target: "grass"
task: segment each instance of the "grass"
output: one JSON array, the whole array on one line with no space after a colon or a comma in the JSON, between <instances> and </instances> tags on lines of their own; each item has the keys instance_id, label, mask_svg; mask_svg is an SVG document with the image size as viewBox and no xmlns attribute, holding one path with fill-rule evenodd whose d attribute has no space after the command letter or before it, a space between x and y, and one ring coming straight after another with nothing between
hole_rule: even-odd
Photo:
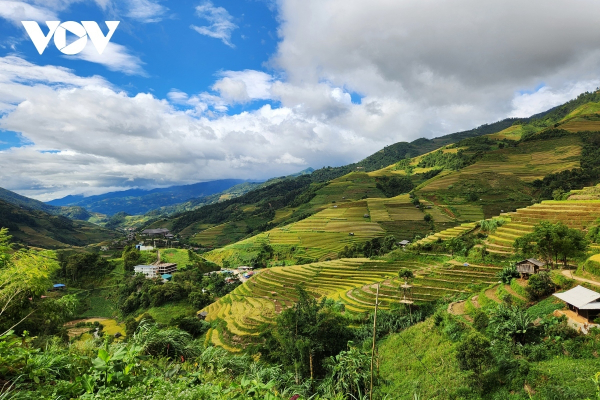
<instances>
[{"instance_id":1,"label":"grass","mask_svg":"<svg viewBox=\"0 0 600 400\"><path fill-rule=\"evenodd\" d=\"M171 249L161 249L160 252L161 258L167 262L172 263L176 263L178 266L178 268L185 268L189 261L188 251L184 249L175 249L169 248Z\"/></svg>"},{"instance_id":2,"label":"grass","mask_svg":"<svg viewBox=\"0 0 600 400\"><path fill-rule=\"evenodd\" d=\"M158 307L151 307L143 313L148 313L154 318L157 323L162 324L169 324L172 318L176 318L180 316L194 316L197 310L189 304L182 302L178 303L171 303Z\"/></svg>"},{"instance_id":3,"label":"grass","mask_svg":"<svg viewBox=\"0 0 600 400\"><path fill-rule=\"evenodd\" d=\"M537 318L544 317L552 313L556 310L565 308L565 303L559 299L553 296L551 296L531 306L527 310L527 314L533 318Z\"/></svg>"},{"instance_id":4,"label":"grass","mask_svg":"<svg viewBox=\"0 0 600 400\"><path fill-rule=\"evenodd\" d=\"M117 310L115 306L114 301L109 298L109 295L106 290L95 290L89 293L91 294L84 300L88 308L85 312L80 315L82 317L95 317L112 318L117 314Z\"/></svg>"},{"instance_id":5,"label":"grass","mask_svg":"<svg viewBox=\"0 0 600 400\"><path fill-rule=\"evenodd\" d=\"M380 373L384 378L386 382L381 389L384 394L400 400L413 400L416 393L422 399L447 399L460 390L468 386L468 375L459 369L456 360L454 344L445 338L433 324L431 318L398 334L391 335L379 343Z\"/></svg>"}]
</instances>

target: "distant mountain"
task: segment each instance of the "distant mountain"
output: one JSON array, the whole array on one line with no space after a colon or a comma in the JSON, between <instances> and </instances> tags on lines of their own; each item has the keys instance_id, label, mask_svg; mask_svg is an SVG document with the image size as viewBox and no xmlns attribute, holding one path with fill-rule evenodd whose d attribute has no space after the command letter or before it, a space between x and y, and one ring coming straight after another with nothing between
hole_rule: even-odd
<instances>
[{"instance_id":1,"label":"distant mountain","mask_svg":"<svg viewBox=\"0 0 600 400\"><path fill-rule=\"evenodd\" d=\"M32 246L52 249L73 246L81 246L113 239L119 237L117 233L108 229L102 228L90 223L82 221L74 221L60 215L55 215L39 210L16 205L0 199L0 227L8 228L15 241Z\"/></svg>"},{"instance_id":2,"label":"distant mountain","mask_svg":"<svg viewBox=\"0 0 600 400\"><path fill-rule=\"evenodd\" d=\"M47 202L46 205L55 206L79 206L90 212L105 214L110 216L120 212L124 212L130 215L140 215L159 208L185 202L191 199L201 198L222 192L236 185L247 182L245 180L235 179L226 179L187 185L158 188L149 190L139 189L132 189L85 197L81 196L69 196Z\"/></svg>"}]
</instances>

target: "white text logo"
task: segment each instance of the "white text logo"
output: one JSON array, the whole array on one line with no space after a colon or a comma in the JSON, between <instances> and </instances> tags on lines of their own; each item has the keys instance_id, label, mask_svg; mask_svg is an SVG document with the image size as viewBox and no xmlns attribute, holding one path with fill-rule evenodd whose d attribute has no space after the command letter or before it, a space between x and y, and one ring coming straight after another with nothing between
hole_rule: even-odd
<instances>
[{"instance_id":1,"label":"white text logo","mask_svg":"<svg viewBox=\"0 0 600 400\"><path fill-rule=\"evenodd\" d=\"M49 31L47 35L44 34L36 21L21 21L40 55L44 52L52 36L54 36L54 42L58 50L67 55L75 55L82 51L85 47L89 36L98 53L102 54L120 22L121 21L105 21L109 31L105 37L97 23L93 21L81 21L81 24L74 21L68 21L61 23L58 21L46 21ZM67 45L66 41L67 31L80 38Z\"/></svg>"}]
</instances>

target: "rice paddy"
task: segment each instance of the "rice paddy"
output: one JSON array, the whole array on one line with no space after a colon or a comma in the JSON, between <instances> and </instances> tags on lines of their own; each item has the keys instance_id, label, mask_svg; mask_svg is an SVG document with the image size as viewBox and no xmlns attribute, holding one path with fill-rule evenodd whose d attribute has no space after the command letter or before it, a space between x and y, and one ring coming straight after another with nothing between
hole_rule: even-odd
<instances>
[{"instance_id":1,"label":"rice paddy","mask_svg":"<svg viewBox=\"0 0 600 400\"><path fill-rule=\"evenodd\" d=\"M234 348L258 335L260 325L264 323L272 323L279 312L288 307L292 306L297 299L294 287L300 283L317 299L325 297L344 303L346 312L353 313L369 312L374 308L376 287L379 283L380 308L386 308L406 298L416 302L432 301L444 297L451 297L477 291L496 281L495 275L501 268L493 266L461 264L451 261L446 256L418 256L406 253L398 255L399 260L375 260L361 258L353 259L343 259L284 267L275 267L262 270L231 293L218 301L206 307L208 321L222 321L221 333L209 332L206 339L215 344ZM398 271L409 268L415 275L410 293L403 293L398 286L402 283L398 277Z\"/></svg>"}]
</instances>

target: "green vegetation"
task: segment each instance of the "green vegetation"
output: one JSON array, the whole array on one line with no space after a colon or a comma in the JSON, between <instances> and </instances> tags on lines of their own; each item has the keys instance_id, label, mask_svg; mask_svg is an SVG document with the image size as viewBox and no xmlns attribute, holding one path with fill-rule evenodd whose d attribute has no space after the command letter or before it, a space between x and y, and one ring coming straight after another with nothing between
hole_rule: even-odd
<instances>
[{"instance_id":1,"label":"green vegetation","mask_svg":"<svg viewBox=\"0 0 600 400\"><path fill-rule=\"evenodd\" d=\"M568 260L584 256L588 247L588 243L583 232L579 230L571 228L560 222L553 224L547 221L543 221L533 227L533 232L517 239L514 244L515 249L526 255L535 255L547 261L548 264L557 263L559 259L566 268Z\"/></svg>"}]
</instances>

